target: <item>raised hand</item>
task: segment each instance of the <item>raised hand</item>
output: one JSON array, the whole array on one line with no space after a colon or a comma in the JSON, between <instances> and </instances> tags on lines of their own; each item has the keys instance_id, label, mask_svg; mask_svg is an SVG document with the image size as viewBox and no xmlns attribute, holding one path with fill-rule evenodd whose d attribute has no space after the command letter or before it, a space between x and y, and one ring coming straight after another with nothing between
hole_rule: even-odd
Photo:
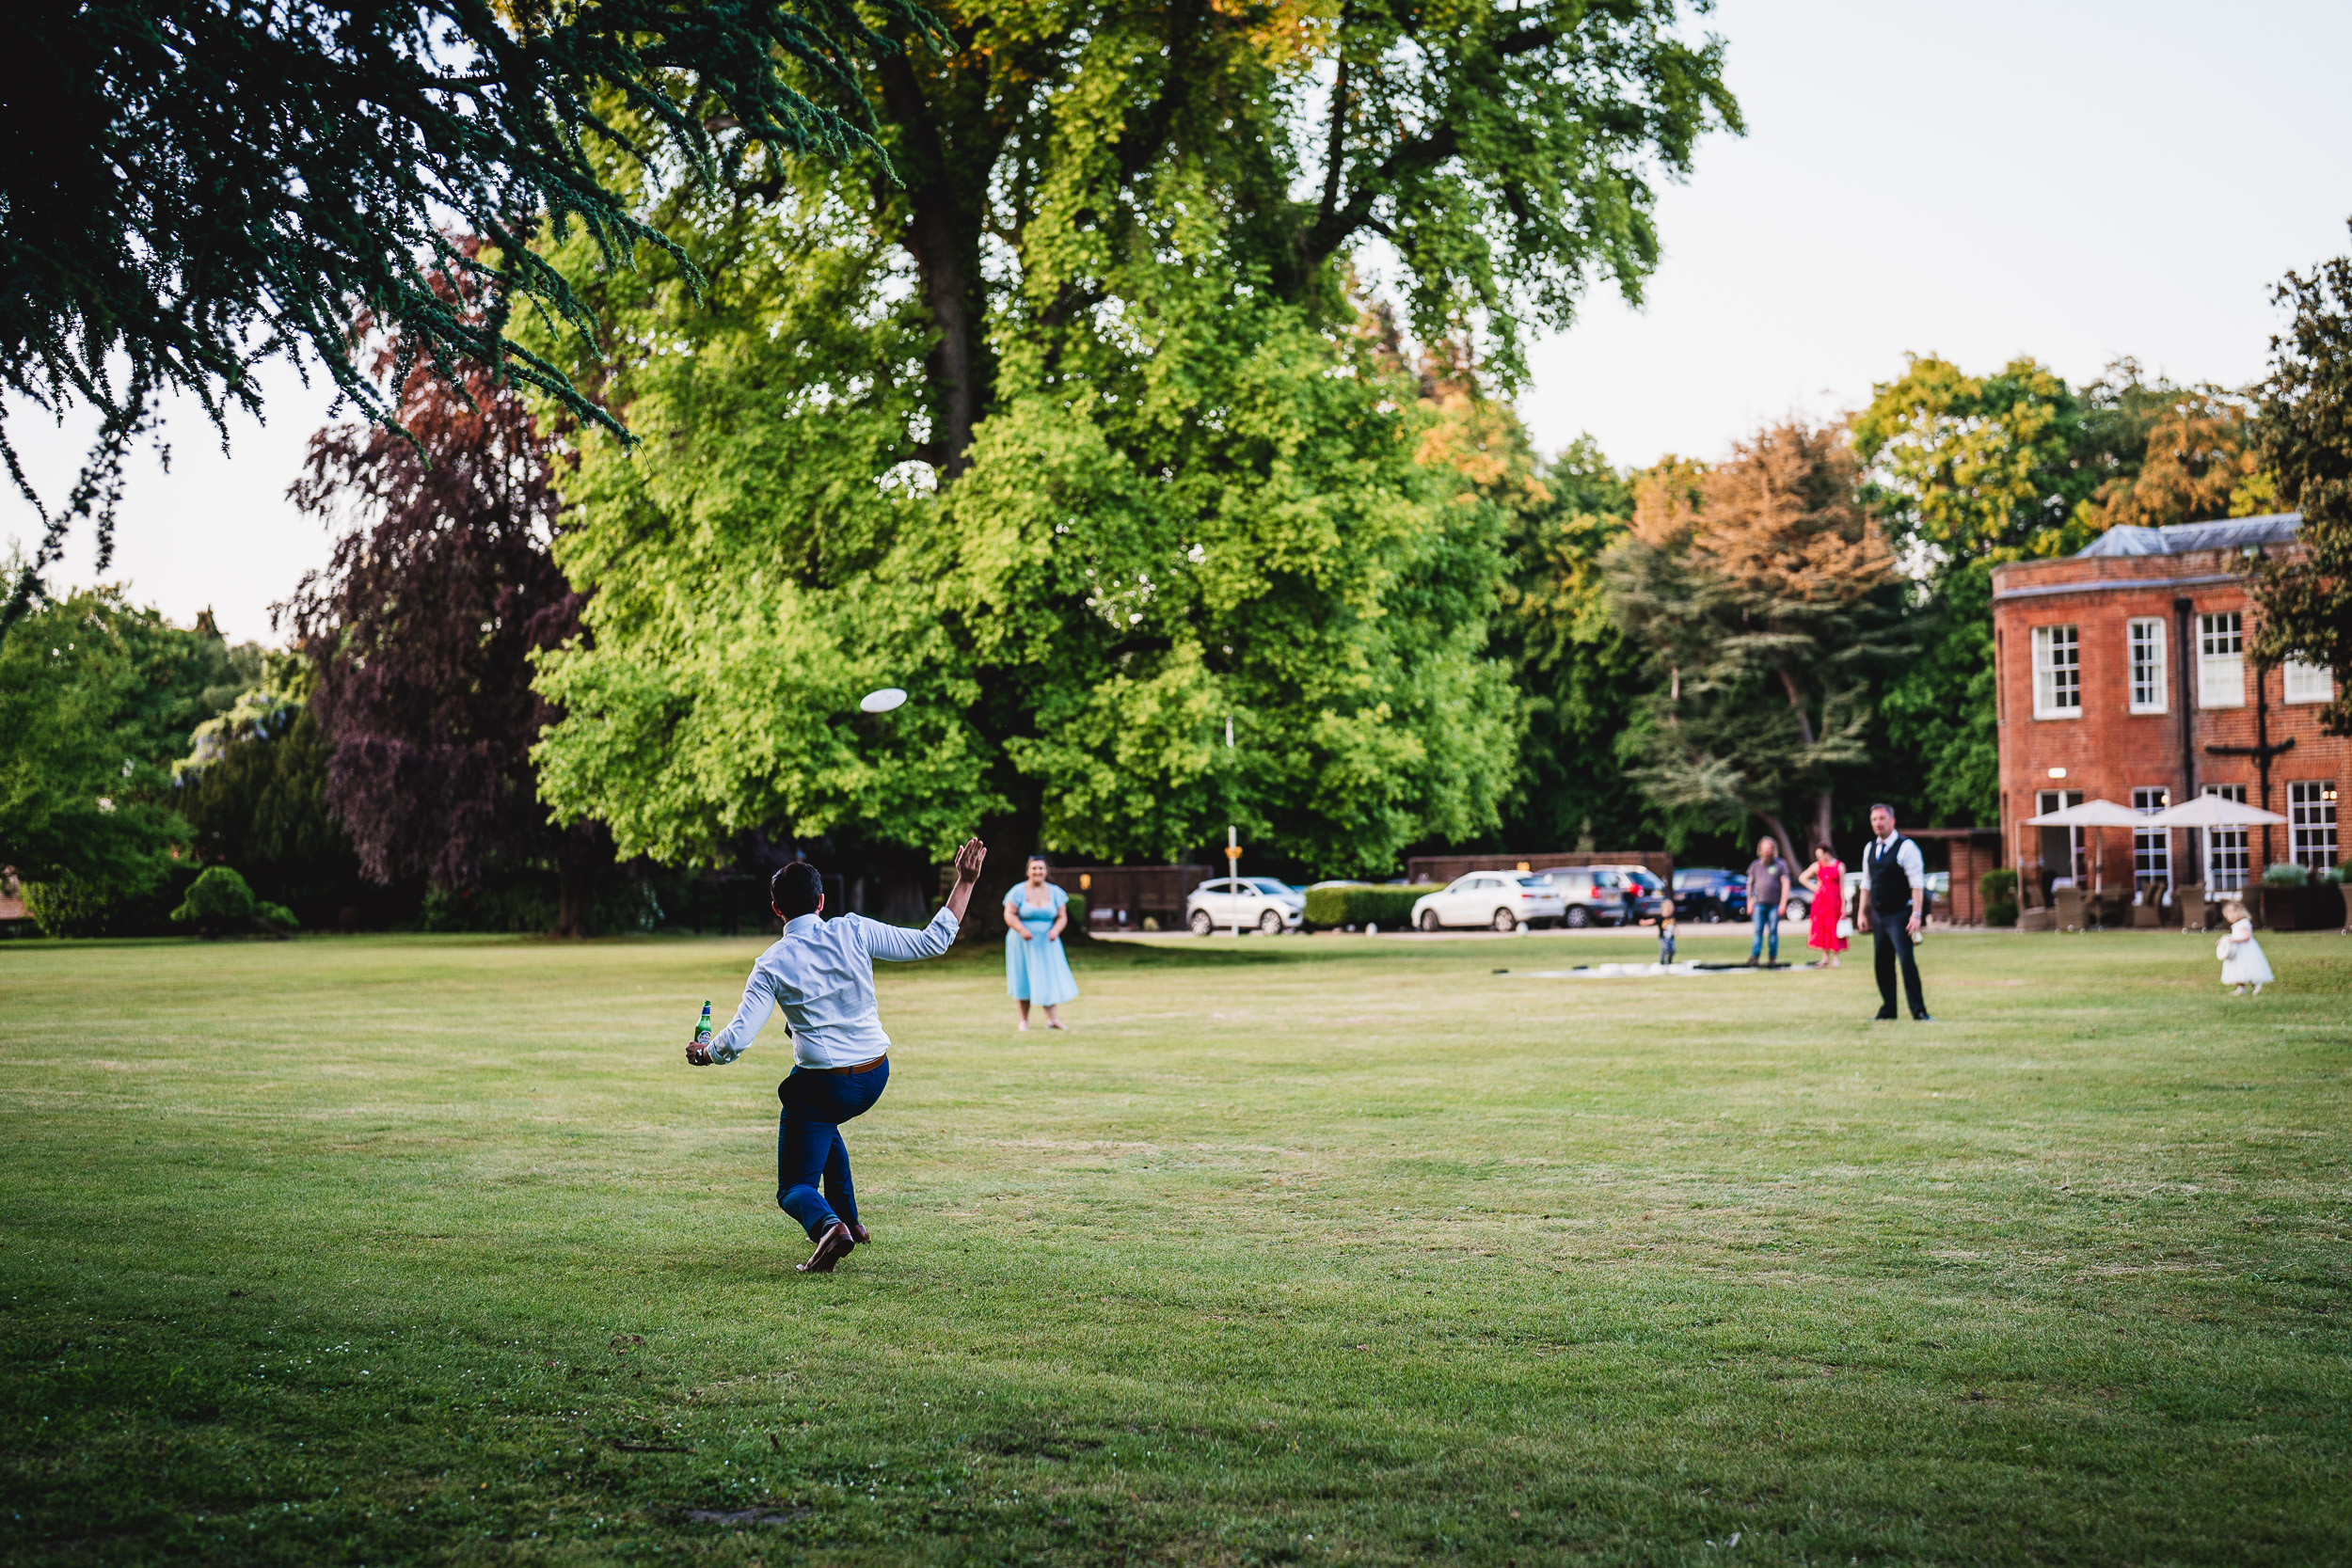
<instances>
[{"instance_id":1,"label":"raised hand","mask_svg":"<svg viewBox=\"0 0 2352 1568\"><path fill-rule=\"evenodd\" d=\"M986 846L975 836L967 841L957 850L954 860L955 878L958 882L967 884L977 883L986 856Z\"/></svg>"}]
</instances>

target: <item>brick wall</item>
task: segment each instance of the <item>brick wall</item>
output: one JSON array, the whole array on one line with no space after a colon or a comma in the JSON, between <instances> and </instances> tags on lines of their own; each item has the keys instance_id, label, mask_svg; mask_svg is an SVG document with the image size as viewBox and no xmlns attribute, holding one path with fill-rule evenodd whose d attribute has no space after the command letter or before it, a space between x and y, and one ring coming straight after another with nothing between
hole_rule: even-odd
<instances>
[{"instance_id":1,"label":"brick wall","mask_svg":"<svg viewBox=\"0 0 2352 1568\"><path fill-rule=\"evenodd\" d=\"M2081 558L2008 564L1994 571L2001 823L2006 857L2028 881L2043 869L2043 834L2022 824L2037 813L2042 791L2062 790L2132 805L2134 789L2164 789L2175 802L2204 784L2243 784L2249 802L2286 816L2289 783L2322 780L2352 784L2352 741L2320 734L2316 703L2286 703L2283 671L2259 673L2270 744L2295 743L2271 762L2268 801L2253 757L2213 755L2207 746L2252 746L2257 735L2257 671L2247 659L2239 706L2209 705L2199 699L2199 617L2235 610L2250 646L2256 615L2230 553L2212 551L2182 556ZM2078 638L2081 704L2072 718L2036 717L2033 628L2072 625ZM2128 624L2136 618L2159 621L2165 631L2165 702L2161 712L2131 712ZM2103 855L2108 887L2132 885L2132 832L2124 829L2087 832L2089 855ZM2201 836L2175 830L2169 843L2175 884L2201 879ZM2249 875L2258 879L2264 863L2289 859L2289 828L2280 829L2249 831ZM2054 830L2049 847L2063 848Z\"/></svg>"}]
</instances>

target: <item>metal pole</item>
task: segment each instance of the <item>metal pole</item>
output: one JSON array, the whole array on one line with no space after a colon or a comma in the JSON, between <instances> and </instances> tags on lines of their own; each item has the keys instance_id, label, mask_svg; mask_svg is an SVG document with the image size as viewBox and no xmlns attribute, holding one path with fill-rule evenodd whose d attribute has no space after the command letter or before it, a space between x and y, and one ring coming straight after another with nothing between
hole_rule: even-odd
<instances>
[{"instance_id":1,"label":"metal pole","mask_svg":"<svg viewBox=\"0 0 2352 1568\"><path fill-rule=\"evenodd\" d=\"M1241 881L1238 875L1239 850L1236 827L1229 822L1229 834L1227 849L1229 898L1232 920L1233 934L1237 941L1241 934ZM1231 764L1234 741L1232 720L1229 714L1225 721L1225 741Z\"/></svg>"},{"instance_id":2,"label":"metal pole","mask_svg":"<svg viewBox=\"0 0 2352 1568\"><path fill-rule=\"evenodd\" d=\"M1237 940L1241 934L1241 881L1238 876L1239 850L1236 827L1229 824L1229 840L1227 850L1229 876L1228 880L1231 893L1233 933Z\"/></svg>"}]
</instances>

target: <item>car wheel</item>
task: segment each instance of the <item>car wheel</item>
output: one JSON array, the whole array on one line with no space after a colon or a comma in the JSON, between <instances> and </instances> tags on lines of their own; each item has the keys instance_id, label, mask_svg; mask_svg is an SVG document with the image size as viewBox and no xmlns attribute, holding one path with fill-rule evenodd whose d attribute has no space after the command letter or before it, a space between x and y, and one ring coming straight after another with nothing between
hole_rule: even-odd
<instances>
[{"instance_id":1,"label":"car wheel","mask_svg":"<svg viewBox=\"0 0 2352 1568\"><path fill-rule=\"evenodd\" d=\"M1190 915L1188 923L1192 931L1196 936L1205 938L1214 934L1215 923L1211 915L1204 910L1197 910Z\"/></svg>"},{"instance_id":2,"label":"car wheel","mask_svg":"<svg viewBox=\"0 0 2352 1568\"><path fill-rule=\"evenodd\" d=\"M1258 927L1263 934L1270 936L1280 934L1283 925L1282 916L1279 911L1270 909L1262 912L1258 922Z\"/></svg>"},{"instance_id":3,"label":"car wheel","mask_svg":"<svg viewBox=\"0 0 2352 1568\"><path fill-rule=\"evenodd\" d=\"M1809 900L1796 898L1790 900L1788 906L1788 918L1798 922L1804 922L1809 919Z\"/></svg>"},{"instance_id":4,"label":"car wheel","mask_svg":"<svg viewBox=\"0 0 2352 1568\"><path fill-rule=\"evenodd\" d=\"M1724 919L1724 913L1720 909L1708 911L1704 917L1706 924L1722 924Z\"/></svg>"},{"instance_id":5,"label":"car wheel","mask_svg":"<svg viewBox=\"0 0 2352 1568\"><path fill-rule=\"evenodd\" d=\"M1440 929L1440 922L1434 910L1423 910L1419 918L1419 927L1422 932L1435 933Z\"/></svg>"},{"instance_id":6,"label":"car wheel","mask_svg":"<svg viewBox=\"0 0 2352 1568\"><path fill-rule=\"evenodd\" d=\"M1516 932L1519 924L1514 912L1506 909L1499 909L1495 912L1491 922L1492 928L1499 932L1507 933Z\"/></svg>"},{"instance_id":7,"label":"car wheel","mask_svg":"<svg viewBox=\"0 0 2352 1568\"><path fill-rule=\"evenodd\" d=\"M1583 929L1590 926L1592 917L1589 911L1581 905L1569 908L1564 914L1562 923L1566 927L1573 929Z\"/></svg>"}]
</instances>

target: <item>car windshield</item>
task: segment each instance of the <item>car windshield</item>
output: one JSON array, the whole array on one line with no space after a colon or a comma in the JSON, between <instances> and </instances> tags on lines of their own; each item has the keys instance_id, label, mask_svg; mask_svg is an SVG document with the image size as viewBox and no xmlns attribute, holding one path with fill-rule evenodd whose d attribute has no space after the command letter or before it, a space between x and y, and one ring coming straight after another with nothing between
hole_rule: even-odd
<instances>
[{"instance_id":1,"label":"car windshield","mask_svg":"<svg viewBox=\"0 0 2352 1568\"><path fill-rule=\"evenodd\" d=\"M1549 878L1535 875L1519 876L1517 880L1520 886L1540 889L1551 886Z\"/></svg>"},{"instance_id":2,"label":"car windshield","mask_svg":"<svg viewBox=\"0 0 2352 1568\"><path fill-rule=\"evenodd\" d=\"M1622 874L1625 879L1638 888L1645 892L1654 892L1659 890L1662 885L1654 874L1643 869L1630 869Z\"/></svg>"},{"instance_id":3,"label":"car windshield","mask_svg":"<svg viewBox=\"0 0 2352 1568\"><path fill-rule=\"evenodd\" d=\"M1287 895L1291 890L1288 885L1272 879L1254 878L1242 879L1248 887L1263 894L1275 895Z\"/></svg>"}]
</instances>

